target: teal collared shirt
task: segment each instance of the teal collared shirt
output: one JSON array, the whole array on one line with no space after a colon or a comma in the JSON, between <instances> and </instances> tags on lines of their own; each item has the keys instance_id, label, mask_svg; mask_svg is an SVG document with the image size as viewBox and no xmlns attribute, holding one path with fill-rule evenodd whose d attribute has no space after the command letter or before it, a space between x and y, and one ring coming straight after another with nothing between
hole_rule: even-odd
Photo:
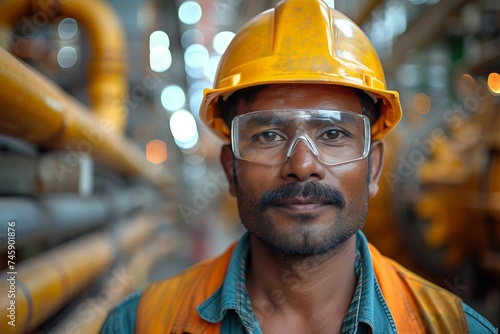
<instances>
[{"instance_id":1,"label":"teal collared shirt","mask_svg":"<svg viewBox=\"0 0 500 334\"><path fill-rule=\"evenodd\" d=\"M230 261L224 284L217 290L207 300L197 307L198 314L205 320L213 323L222 322L221 333L238 333L261 334L259 322L251 307L251 302L246 289L245 274L246 262L249 252L249 235L247 232L242 238L235 248ZM367 280L366 270L362 264L362 257L358 248L354 270L357 278L357 283L351 304L342 324L342 333L368 333L366 323L359 325L360 314L359 312L364 289L363 282ZM271 315L273 311L271 303L266 312L261 315L260 321L265 321L266 317Z\"/></svg>"},{"instance_id":2,"label":"teal collared shirt","mask_svg":"<svg viewBox=\"0 0 500 334\"><path fill-rule=\"evenodd\" d=\"M222 321L221 333L227 334L234 333L250 333L257 334L262 333L257 318L253 312L248 294L245 287L245 273L246 261L249 250L249 236L247 232L237 244L230 260L225 279L221 287L196 308L202 318L213 323ZM349 309L343 321L341 333L363 334L367 333L382 334L397 333L393 319L381 292L375 276L366 239L362 232L358 232L356 245L357 251L356 265L354 269L358 280L353 298ZM101 330L100 334L123 333L134 333L135 323L135 316L141 293L140 291L131 295L117 306L109 315ZM489 322L467 305L463 304L469 327L471 333L499 333Z\"/></svg>"}]
</instances>

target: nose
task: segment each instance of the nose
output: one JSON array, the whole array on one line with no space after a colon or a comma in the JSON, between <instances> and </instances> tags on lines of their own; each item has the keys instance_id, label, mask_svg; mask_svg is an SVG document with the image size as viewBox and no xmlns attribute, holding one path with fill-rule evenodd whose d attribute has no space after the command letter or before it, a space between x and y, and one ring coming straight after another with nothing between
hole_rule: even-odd
<instances>
[{"instance_id":1,"label":"nose","mask_svg":"<svg viewBox=\"0 0 500 334\"><path fill-rule=\"evenodd\" d=\"M287 158L289 158L293 153L296 147L299 142L303 142L311 151L316 157L317 157L319 153L316 147L316 146L310 138L309 136L305 135L299 135L301 136L297 136L293 139L287 152Z\"/></svg>"},{"instance_id":2,"label":"nose","mask_svg":"<svg viewBox=\"0 0 500 334\"><path fill-rule=\"evenodd\" d=\"M281 169L282 177L287 179L291 178L300 181L305 181L311 179L311 178L319 180L325 178L325 166L318 160L316 148L312 146L305 140L296 140L291 146L287 154L288 159L285 162Z\"/></svg>"}]
</instances>

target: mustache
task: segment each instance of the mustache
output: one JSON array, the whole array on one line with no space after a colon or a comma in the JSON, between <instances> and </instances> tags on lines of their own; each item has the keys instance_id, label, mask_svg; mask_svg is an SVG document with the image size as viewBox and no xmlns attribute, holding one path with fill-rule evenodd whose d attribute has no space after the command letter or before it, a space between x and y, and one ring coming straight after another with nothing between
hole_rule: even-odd
<instances>
[{"instance_id":1,"label":"mustache","mask_svg":"<svg viewBox=\"0 0 500 334\"><path fill-rule=\"evenodd\" d=\"M259 208L262 212L267 206L274 205L284 200L297 197L308 198L312 200L324 202L326 204L331 204L343 209L346 205L345 196L337 188L316 182L303 183L295 182L293 183L288 183L272 190L266 192L262 197L259 204Z\"/></svg>"}]
</instances>

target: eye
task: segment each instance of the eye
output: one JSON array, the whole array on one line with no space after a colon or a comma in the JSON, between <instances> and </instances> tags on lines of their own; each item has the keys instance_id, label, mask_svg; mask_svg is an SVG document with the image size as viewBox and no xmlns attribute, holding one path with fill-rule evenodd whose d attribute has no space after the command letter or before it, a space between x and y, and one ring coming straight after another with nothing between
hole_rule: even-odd
<instances>
[{"instance_id":1,"label":"eye","mask_svg":"<svg viewBox=\"0 0 500 334\"><path fill-rule=\"evenodd\" d=\"M328 130L323 132L319 137L319 138L327 140L334 140L339 139L343 137L347 136L347 133L344 131L337 129L330 129Z\"/></svg>"},{"instance_id":2,"label":"eye","mask_svg":"<svg viewBox=\"0 0 500 334\"><path fill-rule=\"evenodd\" d=\"M267 132L262 132L257 135L256 136L257 140L267 142L271 142L283 140L284 138L276 133L272 131L265 131Z\"/></svg>"}]
</instances>

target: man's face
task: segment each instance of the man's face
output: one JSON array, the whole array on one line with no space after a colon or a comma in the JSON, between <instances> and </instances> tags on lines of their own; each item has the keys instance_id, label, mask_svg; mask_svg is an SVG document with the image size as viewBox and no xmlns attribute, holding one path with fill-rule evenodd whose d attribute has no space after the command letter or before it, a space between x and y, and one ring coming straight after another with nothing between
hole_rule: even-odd
<instances>
[{"instance_id":1,"label":"man's face","mask_svg":"<svg viewBox=\"0 0 500 334\"><path fill-rule=\"evenodd\" d=\"M379 171L381 160L378 156L383 154L380 141L374 145L377 157L376 166L371 166L373 177L369 172L368 158L331 167L321 163L304 143L299 141L293 153L284 163L274 166L263 165L236 159L234 169L229 166L232 157L228 147L223 148L221 159L231 186L231 193L236 196L241 220L243 224L251 234L259 239L268 247L280 253L290 255L310 255L323 253L334 248L349 238L363 225L367 213L369 193L376 194ZM353 89L339 86L296 84L268 85L247 102L239 101L238 114L263 110L328 109L353 112L362 114L362 107L358 96Z\"/></svg>"}]
</instances>

